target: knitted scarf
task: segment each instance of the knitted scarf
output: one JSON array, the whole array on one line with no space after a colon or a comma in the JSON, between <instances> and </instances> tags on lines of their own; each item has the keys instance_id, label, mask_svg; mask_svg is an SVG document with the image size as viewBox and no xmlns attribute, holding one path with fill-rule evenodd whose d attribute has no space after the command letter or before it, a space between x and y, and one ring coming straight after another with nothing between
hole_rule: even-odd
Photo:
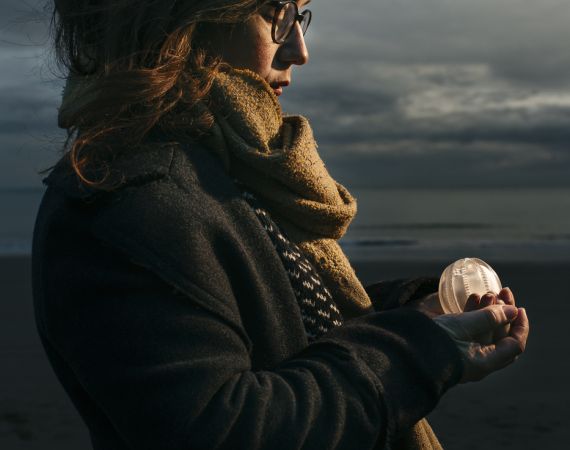
<instances>
[{"instance_id":1,"label":"knitted scarf","mask_svg":"<svg viewBox=\"0 0 570 450\"><path fill-rule=\"evenodd\" d=\"M357 210L356 200L347 189L331 177L318 153L312 130L306 118L299 116L284 116L277 98L269 84L257 74L248 70L232 69L217 73L210 94L209 104L215 120L211 133L202 139L201 143L217 155L221 160L227 173L241 182L261 200L277 223L284 228L291 240L300 247L321 276L343 316L347 319L371 312L373 308L369 298L337 241L344 235ZM441 450L441 446L426 420L422 419L392 446L392 450ZM81 94L89 91L90 80L69 79L64 94L59 117L60 126L64 126L80 104L87 99ZM187 123L183 117L178 117L176 123ZM172 123L165 128L172 129ZM198 107L206 107L202 102Z\"/></svg>"},{"instance_id":2,"label":"knitted scarf","mask_svg":"<svg viewBox=\"0 0 570 450\"><path fill-rule=\"evenodd\" d=\"M355 317L371 310L372 306L369 298L337 241L346 231L356 212L356 201L344 186L332 179L317 152L317 147L308 120L301 116L283 116L277 98L268 84L251 70L234 70L217 74L210 93L210 103L214 108L215 123L210 135L202 140L203 144L219 155L227 171L245 185L262 201L278 224L283 227L289 236L304 252L320 274L344 317Z\"/></svg>"}]
</instances>

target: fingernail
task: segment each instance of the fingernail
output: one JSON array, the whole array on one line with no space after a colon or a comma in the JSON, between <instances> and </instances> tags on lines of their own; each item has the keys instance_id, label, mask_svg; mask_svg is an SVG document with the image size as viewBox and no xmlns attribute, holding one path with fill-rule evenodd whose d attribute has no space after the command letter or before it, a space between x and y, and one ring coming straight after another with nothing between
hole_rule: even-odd
<instances>
[{"instance_id":1,"label":"fingernail","mask_svg":"<svg viewBox=\"0 0 570 450\"><path fill-rule=\"evenodd\" d=\"M509 321L515 318L518 314L518 308L515 307L511 305L504 305L503 308L503 310L506 316Z\"/></svg>"}]
</instances>

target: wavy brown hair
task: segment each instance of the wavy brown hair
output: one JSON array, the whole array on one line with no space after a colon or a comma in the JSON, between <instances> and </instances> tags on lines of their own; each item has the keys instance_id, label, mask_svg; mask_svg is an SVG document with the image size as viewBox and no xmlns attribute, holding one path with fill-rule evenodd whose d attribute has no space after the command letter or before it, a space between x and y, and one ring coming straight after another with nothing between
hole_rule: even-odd
<instances>
[{"instance_id":1,"label":"wavy brown hair","mask_svg":"<svg viewBox=\"0 0 570 450\"><path fill-rule=\"evenodd\" d=\"M68 136L64 149L74 171L83 182L92 187L104 188L104 178L90 181L86 174L87 167L102 165L107 158L117 152L132 149L153 129L159 129L164 117L174 113L177 107L183 107L186 112L188 134L199 136L207 131L213 123L213 118L206 110L192 107L207 96L215 72L225 66L216 55L208 55L206 43L213 27L230 27L246 20L255 13L263 1L257 0L53 0L52 26L57 62L63 67L70 79L89 79L88 88L74 104L63 120L60 109L60 126L67 129ZM196 77L197 70L206 68L209 76Z\"/></svg>"}]
</instances>

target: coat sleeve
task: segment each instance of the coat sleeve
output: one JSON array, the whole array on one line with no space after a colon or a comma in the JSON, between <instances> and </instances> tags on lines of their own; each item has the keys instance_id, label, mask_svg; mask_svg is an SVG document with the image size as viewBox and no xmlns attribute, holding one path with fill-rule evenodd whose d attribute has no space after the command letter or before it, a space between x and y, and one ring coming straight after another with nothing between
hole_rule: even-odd
<instances>
[{"instance_id":1,"label":"coat sleeve","mask_svg":"<svg viewBox=\"0 0 570 450\"><path fill-rule=\"evenodd\" d=\"M192 295L182 294L146 268L133 263L119 252L102 246L86 262L74 278L66 277L77 260L63 258L54 273L53 286L65 286L65 295L60 296L54 309L48 334L50 341L70 367L78 381L131 449L301 449L366 449L385 444L430 411L444 392L461 378L460 358L452 342L442 330L423 314L412 311L395 311L371 314L351 320L270 370L253 371L250 360L251 345L239 323L234 317L202 308L202 303L218 301L197 287Z\"/></svg>"},{"instance_id":2,"label":"coat sleeve","mask_svg":"<svg viewBox=\"0 0 570 450\"><path fill-rule=\"evenodd\" d=\"M377 282L364 287L371 300L375 311L385 311L394 309L438 291L439 279L432 277L422 277L410 279L400 279Z\"/></svg>"}]
</instances>

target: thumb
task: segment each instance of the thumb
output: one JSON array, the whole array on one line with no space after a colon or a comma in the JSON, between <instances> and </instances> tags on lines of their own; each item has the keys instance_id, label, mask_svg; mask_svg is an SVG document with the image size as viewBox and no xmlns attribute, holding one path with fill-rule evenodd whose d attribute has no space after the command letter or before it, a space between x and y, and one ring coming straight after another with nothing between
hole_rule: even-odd
<instances>
[{"instance_id":1,"label":"thumb","mask_svg":"<svg viewBox=\"0 0 570 450\"><path fill-rule=\"evenodd\" d=\"M509 305L502 305L496 304L481 309L460 314L456 316L460 330L458 338L462 340L472 340L476 337L485 333L493 332L494 330L511 322L517 317L518 310L515 306Z\"/></svg>"}]
</instances>

